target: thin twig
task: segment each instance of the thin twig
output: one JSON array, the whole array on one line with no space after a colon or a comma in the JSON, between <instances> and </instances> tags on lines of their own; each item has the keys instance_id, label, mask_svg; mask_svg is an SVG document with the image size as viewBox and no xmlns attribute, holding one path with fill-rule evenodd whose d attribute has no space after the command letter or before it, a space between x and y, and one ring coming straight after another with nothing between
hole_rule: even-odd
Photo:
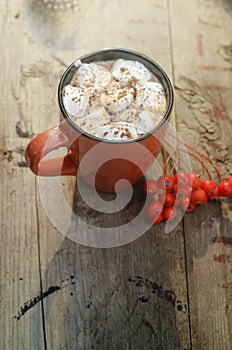
<instances>
[{"instance_id":1,"label":"thin twig","mask_svg":"<svg viewBox=\"0 0 232 350\"><path fill-rule=\"evenodd\" d=\"M166 175L167 173L167 167L170 160L176 152L175 148L172 153L170 153L165 162L163 168L163 175Z\"/></svg>"},{"instance_id":2,"label":"thin twig","mask_svg":"<svg viewBox=\"0 0 232 350\"><path fill-rule=\"evenodd\" d=\"M221 173L213 160L208 156L202 152L198 150L194 147L184 142L178 138L174 135L170 134L172 133L166 133L170 136L174 138L183 145L188 148L197 153L209 161L210 163L214 168L218 176L220 181L222 181L222 177Z\"/></svg>"},{"instance_id":3,"label":"thin twig","mask_svg":"<svg viewBox=\"0 0 232 350\"><path fill-rule=\"evenodd\" d=\"M207 173L210 179L211 179L211 177L210 173L202 159L201 159L196 155L194 153L190 152L187 150L185 150L179 147L176 147L173 153L177 152L175 151L180 151L188 154L200 162L203 168ZM170 145L168 146L173 147L173 145L168 140L164 140Z\"/></svg>"}]
</instances>

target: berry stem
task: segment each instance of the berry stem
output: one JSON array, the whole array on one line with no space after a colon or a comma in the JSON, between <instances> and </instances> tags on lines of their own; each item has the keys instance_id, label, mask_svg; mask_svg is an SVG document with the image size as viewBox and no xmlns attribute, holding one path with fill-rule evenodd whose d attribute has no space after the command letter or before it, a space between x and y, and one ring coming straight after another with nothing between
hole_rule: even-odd
<instances>
[{"instance_id":1,"label":"berry stem","mask_svg":"<svg viewBox=\"0 0 232 350\"><path fill-rule=\"evenodd\" d=\"M207 167L202 159L201 159L193 153L186 150L180 149L182 148L177 148L177 150L181 151L188 154L200 162L202 166L203 171L206 171L209 178L211 179L211 175Z\"/></svg>"},{"instance_id":2,"label":"berry stem","mask_svg":"<svg viewBox=\"0 0 232 350\"><path fill-rule=\"evenodd\" d=\"M172 159L174 154L176 153L176 149L174 149L172 153L170 153L168 157L167 157L163 167L163 175L166 175L167 173L167 167L170 160L171 159Z\"/></svg>"},{"instance_id":3,"label":"berry stem","mask_svg":"<svg viewBox=\"0 0 232 350\"><path fill-rule=\"evenodd\" d=\"M174 163L171 169L170 173L172 176L176 167L176 163Z\"/></svg>"},{"instance_id":4,"label":"berry stem","mask_svg":"<svg viewBox=\"0 0 232 350\"><path fill-rule=\"evenodd\" d=\"M166 162L167 158L167 152L165 148L166 147L162 147L162 152L164 164Z\"/></svg>"},{"instance_id":5,"label":"berry stem","mask_svg":"<svg viewBox=\"0 0 232 350\"><path fill-rule=\"evenodd\" d=\"M201 156L208 160L211 165L212 165L216 172L220 181L222 181L222 177L221 173L215 163L209 156L202 152L198 150L194 147L184 142L174 135L173 135L170 133L167 134L175 139L187 148L197 153ZM208 170L207 168L207 172L208 174Z\"/></svg>"},{"instance_id":6,"label":"berry stem","mask_svg":"<svg viewBox=\"0 0 232 350\"><path fill-rule=\"evenodd\" d=\"M180 151L188 154L197 160L201 163L202 167L207 173L210 179L211 179L211 176L209 171L203 160L193 153L187 150L185 150L179 147L176 147L174 151L168 158L167 161L171 156L171 155L175 153L176 151ZM169 145L169 146L173 148L173 145L169 141L165 139L165 140ZM166 171L166 166L165 169Z\"/></svg>"},{"instance_id":7,"label":"berry stem","mask_svg":"<svg viewBox=\"0 0 232 350\"><path fill-rule=\"evenodd\" d=\"M180 168L180 163L183 163L184 167L185 166L189 173L191 173L192 170L186 162L185 162L182 158L180 162L179 158L178 156L178 162L176 168L177 170L181 170L179 169L183 170L181 166Z\"/></svg>"}]
</instances>

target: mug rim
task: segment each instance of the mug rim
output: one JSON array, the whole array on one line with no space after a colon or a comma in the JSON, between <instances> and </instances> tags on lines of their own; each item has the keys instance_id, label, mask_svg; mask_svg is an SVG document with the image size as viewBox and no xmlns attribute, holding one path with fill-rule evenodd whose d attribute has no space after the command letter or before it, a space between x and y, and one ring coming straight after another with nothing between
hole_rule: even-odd
<instances>
[{"instance_id":1,"label":"mug rim","mask_svg":"<svg viewBox=\"0 0 232 350\"><path fill-rule=\"evenodd\" d=\"M172 84L167 74L161 66L156 62L154 60L143 54L133 50L122 48L105 48L93 51L89 53L83 55L79 58L74 61L64 72L60 80L58 88L58 102L61 113L64 118L72 128L80 134L95 141L108 143L113 144L124 144L136 142L139 142L153 135L167 122L172 110L174 97ZM123 141L115 140L110 140L101 138L91 134L78 127L78 125L71 119L66 110L64 106L62 95L65 80L67 76L75 66L75 70L79 68L75 65L77 61L84 61L102 52L118 52L127 53L131 55L139 57L146 61L155 67L161 74L165 81L167 85L168 99L169 99L167 108L165 113L163 117L157 125L152 129L148 131L143 135L139 137L129 140L121 140Z\"/></svg>"}]
</instances>

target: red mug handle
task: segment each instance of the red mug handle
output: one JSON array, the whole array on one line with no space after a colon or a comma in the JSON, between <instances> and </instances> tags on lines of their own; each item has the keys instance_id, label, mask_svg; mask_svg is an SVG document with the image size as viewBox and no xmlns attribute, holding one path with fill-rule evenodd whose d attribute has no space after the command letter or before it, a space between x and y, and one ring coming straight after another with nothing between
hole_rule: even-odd
<instances>
[{"instance_id":1,"label":"red mug handle","mask_svg":"<svg viewBox=\"0 0 232 350\"><path fill-rule=\"evenodd\" d=\"M50 159L42 160L42 158L50 152L60 147L69 147L70 142L58 126L56 126L45 131L33 138L28 145L25 152L25 158L28 165L34 174L42 176L48 176L71 175L77 175L77 168L72 161L70 153L63 157L54 158Z\"/></svg>"}]
</instances>

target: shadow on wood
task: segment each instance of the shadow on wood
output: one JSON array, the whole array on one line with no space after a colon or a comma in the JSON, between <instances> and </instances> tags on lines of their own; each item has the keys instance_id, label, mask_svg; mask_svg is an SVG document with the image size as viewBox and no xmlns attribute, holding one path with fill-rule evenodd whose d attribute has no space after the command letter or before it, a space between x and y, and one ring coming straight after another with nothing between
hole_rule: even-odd
<instances>
[{"instance_id":1,"label":"shadow on wood","mask_svg":"<svg viewBox=\"0 0 232 350\"><path fill-rule=\"evenodd\" d=\"M179 349L179 337L176 319L176 312L183 319L183 323L188 324L186 289L185 280L179 280L184 297L182 301L172 288L171 275L179 262L184 277L185 275L185 267L181 225L171 235L163 235L164 224L153 227L141 237L131 243L117 247L105 249L82 246L66 238L50 263L43 279L43 290L56 286L62 287L55 294L44 300L46 333L49 343L53 343L52 339L56 339L57 344L64 344L65 348L74 349ZM97 212L88 207L81 198L77 188L75 193L74 208L75 212L91 224L110 226L123 224L139 212L145 200L142 188L143 180L135 187L132 200L121 213L107 214ZM104 199L112 199L113 195L103 194ZM57 326L53 327L52 319ZM62 330L56 329L62 326Z\"/></svg>"}]
</instances>

